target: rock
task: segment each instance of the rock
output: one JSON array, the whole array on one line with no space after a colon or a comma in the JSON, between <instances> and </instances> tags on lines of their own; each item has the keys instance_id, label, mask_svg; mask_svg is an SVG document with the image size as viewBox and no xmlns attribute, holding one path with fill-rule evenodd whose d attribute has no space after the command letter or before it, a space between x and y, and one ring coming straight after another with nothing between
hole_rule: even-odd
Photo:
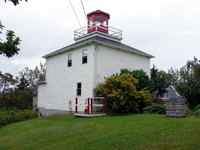
<instances>
[{"instance_id":1,"label":"rock","mask_svg":"<svg viewBox=\"0 0 200 150\"><path fill-rule=\"evenodd\" d=\"M185 109L184 111L185 105L185 101L183 97L179 95L175 88L174 87L170 85L167 89L167 98L165 98L166 110L166 116L169 117L173 117L180 118L185 117Z\"/></svg>"}]
</instances>

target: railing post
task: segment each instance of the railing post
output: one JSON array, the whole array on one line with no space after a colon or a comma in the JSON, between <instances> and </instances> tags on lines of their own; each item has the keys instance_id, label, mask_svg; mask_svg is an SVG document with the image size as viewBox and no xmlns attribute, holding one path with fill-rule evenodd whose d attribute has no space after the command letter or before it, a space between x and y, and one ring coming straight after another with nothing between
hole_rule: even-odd
<instances>
[{"instance_id":1,"label":"railing post","mask_svg":"<svg viewBox=\"0 0 200 150\"><path fill-rule=\"evenodd\" d=\"M87 111L88 115L90 112L90 98L88 98L88 102Z\"/></svg>"},{"instance_id":2,"label":"railing post","mask_svg":"<svg viewBox=\"0 0 200 150\"><path fill-rule=\"evenodd\" d=\"M78 98L76 96L75 105L75 113L79 112L78 111Z\"/></svg>"},{"instance_id":3,"label":"railing post","mask_svg":"<svg viewBox=\"0 0 200 150\"><path fill-rule=\"evenodd\" d=\"M93 111L93 98L91 98L91 114Z\"/></svg>"}]
</instances>

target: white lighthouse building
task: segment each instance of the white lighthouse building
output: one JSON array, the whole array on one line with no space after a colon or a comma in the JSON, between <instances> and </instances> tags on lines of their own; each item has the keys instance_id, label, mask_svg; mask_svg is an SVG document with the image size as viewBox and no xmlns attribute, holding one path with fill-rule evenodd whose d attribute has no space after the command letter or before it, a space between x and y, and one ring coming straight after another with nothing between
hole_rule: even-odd
<instances>
[{"instance_id":1,"label":"white lighthouse building","mask_svg":"<svg viewBox=\"0 0 200 150\"><path fill-rule=\"evenodd\" d=\"M104 78L120 72L120 70L125 68L131 70L143 69L149 76L150 72L150 60L153 56L129 46L126 45L121 42L122 38L122 31L115 28L109 26L109 22L110 16L109 14L100 10L95 10L97 11L92 12L87 15L88 19L88 26L74 32L74 37L75 43L72 44L55 51L42 57L46 59L46 80L38 83L38 90L37 105L42 115L48 115L56 113L65 113L75 111L75 98L79 98L79 101L83 101L89 97L93 97L94 95L93 90L97 84L104 82Z\"/></svg>"}]
</instances>

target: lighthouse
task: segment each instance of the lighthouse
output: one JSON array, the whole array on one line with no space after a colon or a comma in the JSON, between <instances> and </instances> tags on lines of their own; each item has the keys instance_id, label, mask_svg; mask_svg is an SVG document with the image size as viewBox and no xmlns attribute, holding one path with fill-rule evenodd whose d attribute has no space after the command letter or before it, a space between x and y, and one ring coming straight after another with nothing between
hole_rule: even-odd
<instances>
[{"instance_id":1,"label":"lighthouse","mask_svg":"<svg viewBox=\"0 0 200 150\"><path fill-rule=\"evenodd\" d=\"M150 76L150 60L153 56L142 51L122 43L122 31L109 25L110 14L100 10L97 10L87 14L87 22L86 26L74 31L74 38L75 42L67 45L42 57L46 59L46 80L38 83L37 107L41 115L45 116L58 113L81 112L90 112L94 110L91 105L93 104L95 97L93 89L99 84L104 82L105 78L106 78L120 72L121 69L136 70L143 70ZM88 111L85 111L86 107ZM85 102L87 102L87 107Z\"/></svg>"}]
</instances>

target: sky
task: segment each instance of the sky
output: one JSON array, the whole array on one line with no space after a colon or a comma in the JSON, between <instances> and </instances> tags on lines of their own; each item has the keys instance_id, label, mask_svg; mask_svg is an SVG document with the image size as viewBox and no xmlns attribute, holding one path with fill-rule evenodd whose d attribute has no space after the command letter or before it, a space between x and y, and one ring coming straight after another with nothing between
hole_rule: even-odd
<instances>
[{"instance_id":1,"label":"sky","mask_svg":"<svg viewBox=\"0 0 200 150\"><path fill-rule=\"evenodd\" d=\"M123 38L122 43L126 44L140 50L141 50L156 57L151 60L151 66L155 65L158 69L168 71L171 67L178 69L186 64L187 60L191 60L195 57L200 58L200 0L117 0L82 0L87 14L98 9L106 12L110 14L109 25L122 30L123 32ZM5 28L3 33L0 37L1 39L5 39L5 30L11 30L15 31L15 34L20 37L21 41L19 54L11 58L0 55L0 69L3 73L8 72L16 76L23 68L28 67L33 68L41 62L44 63L45 61L42 57L44 55L71 44L74 43L73 37L74 35L74 31L80 28L70 4L69 0L28 0L28 2L22 1L19 5L15 6L10 2L5 3L4 0L0 0L0 19ZM81 3L81 0L71 0L73 6L82 26L87 26L86 21Z\"/></svg>"}]
</instances>

